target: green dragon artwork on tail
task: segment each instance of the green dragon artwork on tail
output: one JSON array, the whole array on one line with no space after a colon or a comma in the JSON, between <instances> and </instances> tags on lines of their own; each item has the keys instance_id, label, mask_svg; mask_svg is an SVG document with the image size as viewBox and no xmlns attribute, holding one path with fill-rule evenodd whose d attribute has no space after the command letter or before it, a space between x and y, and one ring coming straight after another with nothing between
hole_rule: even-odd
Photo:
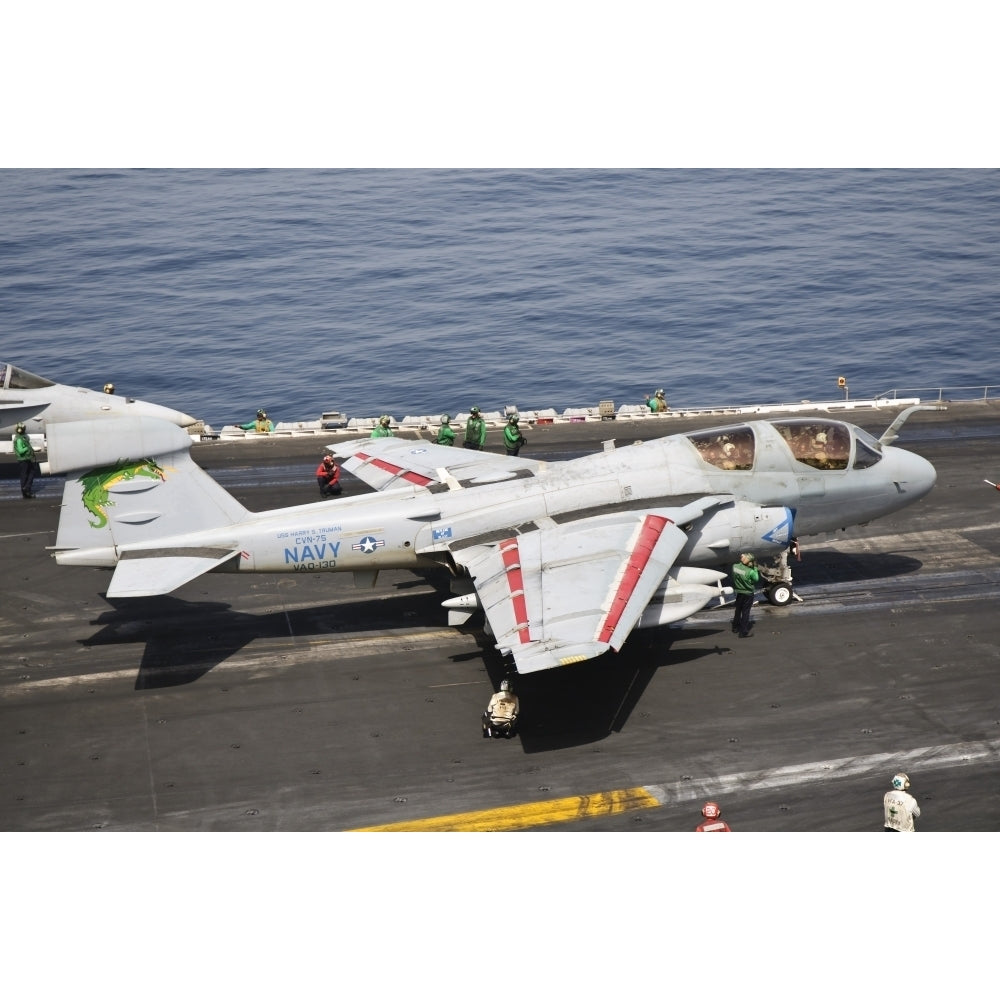
<instances>
[{"instance_id":1,"label":"green dragon artwork on tail","mask_svg":"<svg viewBox=\"0 0 1000 1000\"><path fill-rule=\"evenodd\" d=\"M114 465L101 467L93 470L81 478L83 489L82 500L85 507L96 519L89 522L94 529L104 528L108 522L106 508L115 504L110 498L110 490L114 485L141 477L165 481L166 477L162 468L153 459L145 459L137 462L125 461Z\"/></svg>"}]
</instances>

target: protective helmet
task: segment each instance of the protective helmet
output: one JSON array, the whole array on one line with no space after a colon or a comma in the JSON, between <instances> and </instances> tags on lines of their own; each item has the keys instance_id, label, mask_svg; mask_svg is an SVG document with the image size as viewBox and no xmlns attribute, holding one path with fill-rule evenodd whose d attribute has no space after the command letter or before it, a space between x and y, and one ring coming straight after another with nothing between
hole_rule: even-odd
<instances>
[{"instance_id":1,"label":"protective helmet","mask_svg":"<svg viewBox=\"0 0 1000 1000\"><path fill-rule=\"evenodd\" d=\"M104 393L109 394L113 394L115 389L114 383L110 382L106 382L103 388Z\"/></svg>"},{"instance_id":2,"label":"protective helmet","mask_svg":"<svg viewBox=\"0 0 1000 1000\"><path fill-rule=\"evenodd\" d=\"M663 388L658 388L655 393L656 398L657 397L661 397L665 395L665 392Z\"/></svg>"},{"instance_id":3,"label":"protective helmet","mask_svg":"<svg viewBox=\"0 0 1000 1000\"><path fill-rule=\"evenodd\" d=\"M257 413L257 417L260 418L266 418L267 416L266 412L262 409L258 409Z\"/></svg>"},{"instance_id":4,"label":"protective helmet","mask_svg":"<svg viewBox=\"0 0 1000 1000\"><path fill-rule=\"evenodd\" d=\"M500 688L501 692L508 692L512 690L511 682L505 677L501 682Z\"/></svg>"},{"instance_id":5,"label":"protective helmet","mask_svg":"<svg viewBox=\"0 0 1000 1000\"><path fill-rule=\"evenodd\" d=\"M753 553L749 552L742 552L740 555L740 560L747 559L754 562L754 557Z\"/></svg>"},{"instance_id":6,"label":"protective helmet","mask_svg":"<svg viewBox=\"0 0 1000 1000\"><path fill-rule=\"evenodd\" d=\"M387 426L390 422L390 417L387 415L383 415L380 419L380 423Z\"/></svg>"},{"instance_id":7,"label":"protective helmet","mask_svg":"<svg viewBox=\"0 0 1000 1000\"><path fill-rule=\"evenodd\" d=\"M333 463L333 458L329 455L325 455L323 458L323 463L328 465Z\"/></svg>"},{"instance_id":8,"label":"protective helmet","mask_svg":"<svg viewBox=\"0 0 1000 1000\"><path fill-rule=\"evenodd\" d=\"M892 780L892 787L896 790L907 790L910 786L910 782L906 773L897 773Z\"/></svg>"},{"instance_id":9,"label":"protective helmet","mask_svg":"<svg viewBox=\"0 0 1000 1000\"><path fill-rule=\"evenodd\" d=\"M516 413L509 415L508 422L516 425L519 421L519 415Z\"/></svg>"},{"instance_id":10,"label":"protective helmet","mask_svg":"<svg viewBox=\"0 0 1000 1000\"><path fill-rule=\"evenodd\" d=\"M480 411L478 406L472 406L470 410L470 414L475 415L479 413Z\"/></svg>"},{"instance_id":11,"label":"protective helmet","mask_svg":"<svg viewBox=\"0 0 1000 1000\"><path fill-rule=\"evenodd\" d=\"M449 414L442 414L441 421L442 424L449 424L451 419Z\"/></svg>"},{"instance_id":12,"label":"protective helmet","mask_svg":"<svg viewBox=\"0 0 1000 1000\"><path fill-rule=\"evenodd\" d=\"M705 803L701 811L703 816L707 819L718 819L721 815L721 809L718 804L712 801L710 801Z\"/></svg>"},{"instance_id":13,"label":"protective helmet","mask_svg":"<svg viewBox=\"0 0 1000 1000\"><path fill-rule=\"evenodd\" d=\"M15 428L15 433L24 433L26 429L24 423L18 422Z\"/></svg>"}]
</instances>

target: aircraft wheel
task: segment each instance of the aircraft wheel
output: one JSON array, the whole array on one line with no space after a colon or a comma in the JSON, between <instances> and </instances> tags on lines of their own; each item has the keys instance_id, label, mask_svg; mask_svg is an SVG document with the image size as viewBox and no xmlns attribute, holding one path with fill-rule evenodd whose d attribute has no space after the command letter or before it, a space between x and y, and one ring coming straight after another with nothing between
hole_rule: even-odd
<instances>
[{"instance_id":1,"label":"aircraft wheel","mask_svg":"<svg viewBox=\"0 0 1000 1000\"><path fill-rule=\"evenodd\" d=\"M788 605L793 599L792 587L788 584L780 583L768 588L767 595L769 602L773 605L781 607Z\"/></svg>"}]
</instances>

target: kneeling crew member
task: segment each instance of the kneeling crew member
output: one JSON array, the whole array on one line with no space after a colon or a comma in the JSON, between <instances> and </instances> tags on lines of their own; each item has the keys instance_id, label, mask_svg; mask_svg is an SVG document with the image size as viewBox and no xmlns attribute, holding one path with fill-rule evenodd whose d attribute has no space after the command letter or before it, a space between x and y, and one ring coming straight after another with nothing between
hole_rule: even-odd
<instances>
[{"instance_id":1,"label":"kneeling crew member","mask_svg":"<svg viewBox=\"0 0 1000 1000\"><path fill-rule=\"evenodd\" d=\"M510 680L506 678L501 681L500 691L493 694L487 708L482 717L482 734L484 738L501 735L508 738L512 735L517 722L519 711L519 700L512 687Z\"/></svg>"},{"instance_id":2,"label":"kneeling crew member","mask_svg":"<svg viewBox=\"0 0 1000 1000\"><path fill-rule=\"evenodd\" d=\"M325 455L316 471L317 482L321 496L324 497L340 495L342 491L339 481L340 469L331 455Z\"/></svg>"}]
</instances>

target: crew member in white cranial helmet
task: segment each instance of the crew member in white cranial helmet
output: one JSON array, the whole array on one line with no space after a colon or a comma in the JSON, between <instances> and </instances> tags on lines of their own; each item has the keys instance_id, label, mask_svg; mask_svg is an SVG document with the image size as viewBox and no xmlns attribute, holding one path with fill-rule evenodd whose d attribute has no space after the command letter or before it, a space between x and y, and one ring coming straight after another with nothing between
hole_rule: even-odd
<instances>
[{"instance_id":1,"label":"crew member in white cranial helmet","mask_svg":"<svg viewBox=\"0 0 1000 1000\"><path fill-rule=\"evenodd\" d=\"M910 784L909 777L905 773L899 772L892 779L892 788L884 795L884 830L891 832L915 832L914 819L920 816L920 809L915 798L908 791Z\"/></svg>"}]
</instances>

